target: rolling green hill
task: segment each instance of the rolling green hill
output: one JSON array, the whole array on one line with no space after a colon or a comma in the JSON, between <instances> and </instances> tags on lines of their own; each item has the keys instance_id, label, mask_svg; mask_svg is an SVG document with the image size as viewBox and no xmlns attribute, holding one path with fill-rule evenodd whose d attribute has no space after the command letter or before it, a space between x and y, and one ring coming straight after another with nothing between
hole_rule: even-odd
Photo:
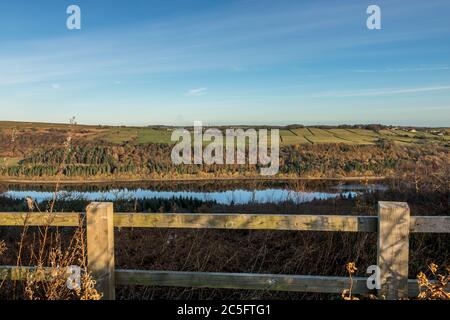
<instances>
[{"instance_id":1,"label":"rolling green hill","mask_svg":"<svg viewBox=\"0 0 450 320\"><path fill-rule=\"evenodd\" d=\"M340 143L354 145L371 145L383 140L390 141L394 143L403 144L445 143L450 140L450 130L446 128L439 128L433 129L384 127L378 130L359 126L351 127L322 127L280 128L280 143L283 145ZM35 135L54 136L72 130L75 138L92 142L101 141L116 144L130 143L135 144L150 144L155 143L172 144L171 135L174 127L123 127L78 125L71 129L68 124L55 124L20 122L10 122L0 121L0 134L4 136L14 136Z\"/></svg>"}]
</instances>

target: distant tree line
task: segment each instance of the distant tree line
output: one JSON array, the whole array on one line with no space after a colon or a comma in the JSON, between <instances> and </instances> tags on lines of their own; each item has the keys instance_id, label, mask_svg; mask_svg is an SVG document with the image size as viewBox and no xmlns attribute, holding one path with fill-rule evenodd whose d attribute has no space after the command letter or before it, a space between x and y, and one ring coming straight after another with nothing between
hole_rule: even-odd
<instances>
[{"instance_id":1,"label":"distant tree line","mask_svg":"<svg viewBox=\"0 0 450 320\"><path fill-rule=\"evenodd\" d=\"M0 168L0 174L4 176L29 178L34 177L50 177L60 174L69 177L137 176L174 177L185 175L241 176L250 175L259 175L259 165L174 165L170 157L172 146L165 144L133 145L129 144L119 145L98 145L89 143L73 146L68 150L63 147L52 147L31 154L20 161L17 165ZM374 175L384 175L398 171L402 165L425 161L448 166L449 150L437 145L407 147L390 144L386 142L381 142L376 145L350 145L342 144L298 145L282 146L280 150L280 174L297 176Z\"/></svg>"}]
</instances>

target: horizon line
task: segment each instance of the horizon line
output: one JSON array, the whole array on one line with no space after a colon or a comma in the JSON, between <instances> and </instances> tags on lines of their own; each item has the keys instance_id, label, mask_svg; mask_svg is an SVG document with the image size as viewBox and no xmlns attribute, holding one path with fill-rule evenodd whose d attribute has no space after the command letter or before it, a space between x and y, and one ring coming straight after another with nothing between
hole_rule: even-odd
<instances>
[{"instance_id":1,"label":"horizon line","mask_svg":"<svg viewBox=\"0 0 450 320\"><path fill-rule=\"evenodd\" d=\"M268 124L226 124L206 125L202 125L202 127L236 127L241 128L254 127L285 128L298 126L309 127L321 127L319 126L328 127L353 126L377 126L390 127L413 128L435 128L450 129L450 126L438 126L404 125L400 125L377 123L354 123L324 124L317 123L313 124L291 123L289 124L280 125ZM127 124L90 124L76 123L76 126L95 127L116 127L139 128L150 128L154 127L177 128L194 127L194 124L190 125L179 125L157 124L143 124L139 125ZM56 122L30 121L14 120L0 120L0 123L8 123L12 124L16 123L21 124L28 124L51 125L70 126L70 123Z\"/></svg>"}]
</instances>

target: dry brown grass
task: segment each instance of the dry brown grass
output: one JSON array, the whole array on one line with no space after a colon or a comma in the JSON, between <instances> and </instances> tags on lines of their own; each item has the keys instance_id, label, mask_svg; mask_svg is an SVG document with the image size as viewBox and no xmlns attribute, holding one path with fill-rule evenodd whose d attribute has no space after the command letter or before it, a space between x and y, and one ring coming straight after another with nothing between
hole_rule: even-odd
<instances>
[{"instance_id":1,"label":"dry brown grass","mask_svg":"<svg viewBox=\"0 0 450 320\"><path fill-rule=\"evenodd\" d=\"M360 299L352 295L353 283L353 274L358 270L354 262L350 262L346 264L346 269L348 273L349 277L349 283L350 281L349 288L350 289L346 289L342 292L341 297L345 300L358 300Z\"/></svg>"},{"instance_id":2,"label":"dry brown grass","mask_svg":"<svg viewBox=\"0 0 450 320\"><path fill-rule=\"evenodd\" d=\"M35 263L36 268L26 276L24 290L24 298L32 300L72 300L76 299L85 300L97 300L102 297L95 289L95 282L91 277L87 269L86 248L84 227L81 224L77 229L67 245L64 245L61 236L57 230L50 233L50 239L43 251L39 245L31 247L38 249L36 252L32 250L31 256ZM81 274L79 285L73 281L71 290L68 285L69 277L68 271L70 266L76 266L80 268Z\"/></svg>"},{"instance_id":3,"label":"dry brown grass","mask_svg":"<svg viewBox=\"0 0 450 320\"><path fill-rule=\"evenodd\" d=\"M5 243L2 239L0 242L0 256L4 254L6 252L7 248Z\"/></svg>"},{"instance_id":4,"label":"dry brown grass","mask_svg":"<svg viewBox=\"0 0 450 320\"><path fill-rule=\"evenodd\" d=\"M418 299L423 300L450 300L450 293L448 290L448 286L450 279L450 268L446 266L445 271L439 271L439 266L433 263L431 263L428 267L431 277L434 281L429 280L430 276L422 272L417 275L418 283L420 290L418 297Z\"/></svg>"},{"instance_id":5,"label":"dry brown grass","mask_svg":"<svg viewBox=\"0 0 450 320\"><path fill-rule=\"evenodd\" d=\"M432 280L430 280L430 276L422 272L420 272L417 276L419 291L419 295L414 299L419 300L450 300L450 292L448 292L448 286L450 279L450 268L446 266L445 271L439 272L439 266L433 263L431 263L428 267ZM349 276L349 289L345 289L340 296L345 300L375 299L377 299L377 297L371 294L367 295L361 295L357 297L352 294L353 281L352 276L358 270L354 262L346 263L346 269Z\"/></svg>"}]
</instances>

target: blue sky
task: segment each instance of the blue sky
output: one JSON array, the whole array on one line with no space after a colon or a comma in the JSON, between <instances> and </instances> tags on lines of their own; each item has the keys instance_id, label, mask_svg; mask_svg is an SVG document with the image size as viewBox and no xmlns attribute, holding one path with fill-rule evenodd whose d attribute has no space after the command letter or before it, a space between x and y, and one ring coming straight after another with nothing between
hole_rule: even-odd
<instances>
[{"instance_id":1,"label":"blue sky","mask_svg":"<svg viewBox=\"0 0 450 320\"><path fill-rule=\"evenodd\" d=\"M209 124L300 124L381 123L399 125L450 126L450 2L446 0L423 1L413 0L366 1L358 0L335 1L199 0L108 0L38 0L17 0L0 2L0 120L64 122L75 115L79 123L145 125L155 124L190 125L197 119ZM66 8L73 3L79 5L82 12L82 30L66 29ZM382 11L382 30L367 30L366 25L368 4L378 4Z\"/></svg>"}]
</instances>

